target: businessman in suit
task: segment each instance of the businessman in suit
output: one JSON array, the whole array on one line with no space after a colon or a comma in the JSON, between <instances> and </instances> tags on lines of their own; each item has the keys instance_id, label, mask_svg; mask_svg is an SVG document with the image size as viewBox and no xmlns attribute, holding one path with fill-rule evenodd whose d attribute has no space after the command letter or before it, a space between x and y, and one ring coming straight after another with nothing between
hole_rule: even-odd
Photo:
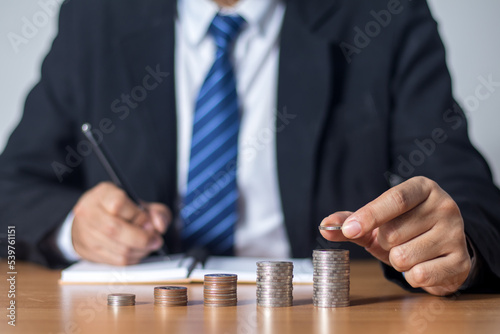
<instances>
[{"instance_id":1,"label":"businessman in suit","mask_svg":"<svg viewBox=\"0 0 500 334\"><path fill-rule=\"evenodd\" d=\"M0 159L1 225L15 225L27 259L53 266L64 265L81 258L120 265L131 264L164 246L173 252L195 246L206 246L212 253L247 256L308 257L316 246L349 248L353 257L373 256L382 262L386 277L409 289L419 288L441 296L462 289L498 290L500 239L500 191L494 186L487 164L469 142L464 115L452 98L450 78L446 67L444 49L425 1L385 0L291 0L285 1L189 0L167 1L72 0L61 7L59 33L42 67L42 77L27 99L24 115ZM94 135L111 153L148 210L141 210L120 189L106 181L106 174L78 129L86 121L94 126ZM318 231L319 225L343 225L342 231ZM326 245L323 237L336 243Z\"/></svg>"}]
</instances>

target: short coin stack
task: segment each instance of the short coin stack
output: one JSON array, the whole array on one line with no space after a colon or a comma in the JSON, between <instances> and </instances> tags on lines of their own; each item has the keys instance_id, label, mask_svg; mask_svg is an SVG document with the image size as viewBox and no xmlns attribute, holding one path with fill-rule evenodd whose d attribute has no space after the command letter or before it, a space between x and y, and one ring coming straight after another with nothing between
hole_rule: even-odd
<instances>
[{"instance_id":1,"label":"short coin stack","mask_svg":"<svg viewBox=\"0 0 500 334\"><path fill-rule=\"evenodd\" d=\"M178 286L160 286L154 288L154 304L158 306L165 306L169 307L176 306L186 306L188 301L187 294L187 288Z\"/></svg>"},{"instance_id":2,"label":"short coin stack","mask_svg":"<svg viewBox=\"0 0 500 334\"><path fill-rule=\"evenodd\" d=\"M293 305L293 263L284 261L262 261L257 263L257 305L267 307L284 307Z\"/></svg>"},{"instance_id":3,"label":"short coin stack","mask_svg":"<svg viewBox=\"0 0 500 334\"><path fill-rule=\"evenodd\" d=\"M108 305L113 306L130 306L135 305L135 294L116 293L114 294L108 294L107 301L108 301Z\"/></svg>"},{"instance_id":4,"label":"short coin stack","mask_svg":"<svg viewBox=\"0 0 500 334\"><path fill-rule=\"evenodd\" d=\"M313 276L313 305L319 307L342 307L349 306L350 302L349 292L350 286L350 273L349 250L336 249L313 250L313 265L314 269Z\"/></svg>"},{"instance_id":5,"label":"short coin stack","mask_svg":"<svg viewBox=\"0 0 500 334\"><path fill-rule=\"evenodd\" d=\"M237 275L233 274L208 274L204 276L204 305L207 306L217 307L232 306L237 306Z\"/></svg>"}]
</instances>

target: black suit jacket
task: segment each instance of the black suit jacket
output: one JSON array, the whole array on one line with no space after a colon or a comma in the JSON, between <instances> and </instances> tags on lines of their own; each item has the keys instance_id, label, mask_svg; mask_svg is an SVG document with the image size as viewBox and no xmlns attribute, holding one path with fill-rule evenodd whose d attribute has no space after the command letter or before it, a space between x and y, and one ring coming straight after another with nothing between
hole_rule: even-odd
<instances>
[{"instance_id":1,"label":"black suit jacket","mask_svg":"<svg viewBox=\"0 0 500 334\"><path fill-rule=\"evenodd\" d=\"M287 231L294 257L308 257L315 246L326 247L316 229L322 218L338 210L355 210L377 197L395 183L416 175L423 175L436 181L458 203L465 221L466 232L478 251L483 264L484 281L491 286L500 274L500 193L493 184L487 164L469 142L464 114L453 100L443 45L425 1L403 1L369 0L289 0L281 34L276 133L279 186ZM22 121L12 135L0 161L0 218L3 233L8 225L17 225L17 239L26 258L43 263L58 264L45 245L52 231L59 226L83 192L108 178L80 133L80 127L85 121L100 129L104 143L143 200L162 202L176 210L176 113L174 59L176 0L71 0L61 7L59 33L42 67L42 78L28 96ZM362 256L364 251L347 243L354 256ZM386 268L386 275L400 276ZM168 242L173 245L175 236L171 235Z\"/></svg>"}]
</instances>

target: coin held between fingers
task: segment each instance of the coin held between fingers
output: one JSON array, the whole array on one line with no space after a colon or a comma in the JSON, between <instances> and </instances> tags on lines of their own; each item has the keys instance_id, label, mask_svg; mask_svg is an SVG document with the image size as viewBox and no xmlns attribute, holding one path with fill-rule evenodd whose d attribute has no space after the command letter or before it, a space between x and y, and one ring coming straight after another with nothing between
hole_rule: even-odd
<instances>
[{"instance_id":1,"label":"coin held between fingers","mask_svg":"<svg viewBox=\"0 0 500 334\"><path fill-rule=\"evenodd\" d=\"M342 226L324 226L320 225L319 228L319 230L333 231L342 230Z\"/></svg>"}]
</instances>

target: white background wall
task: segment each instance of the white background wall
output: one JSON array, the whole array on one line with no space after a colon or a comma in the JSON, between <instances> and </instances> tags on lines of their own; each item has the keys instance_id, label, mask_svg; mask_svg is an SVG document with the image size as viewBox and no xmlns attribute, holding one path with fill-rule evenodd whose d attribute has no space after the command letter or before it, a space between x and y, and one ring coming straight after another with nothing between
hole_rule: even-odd
<instances>
[{"instance_id":1,"label":"white background wall","mask_svg":"<svg viewBox=\"0 0 500 334\"><path fill-rule=\"evenodd\" d=\"M500 18L500 0L429 0L433 12L440 25L440 30L448 51L448 60L454 83L455 98L467 109L470 125L470 134L473 142L485 156L492 167L496 182L500 185L500 86L489 97L483 100L475 99L476 89L481 83L479 78L492 76L493 81L500 82ZM62 2L62 0L2 0L0 8L0 151L2 150L10 133L20 119L25 97L30 88L38 79L41 62L56 32L57 12L47 14L38 3ZM32 22L35 18L40 26L24 44L19 45L17 53L8 39L8 33L22 34L23 17ZM48 18L46 23L43 18Z\"/></svg>"}]
</instances>

